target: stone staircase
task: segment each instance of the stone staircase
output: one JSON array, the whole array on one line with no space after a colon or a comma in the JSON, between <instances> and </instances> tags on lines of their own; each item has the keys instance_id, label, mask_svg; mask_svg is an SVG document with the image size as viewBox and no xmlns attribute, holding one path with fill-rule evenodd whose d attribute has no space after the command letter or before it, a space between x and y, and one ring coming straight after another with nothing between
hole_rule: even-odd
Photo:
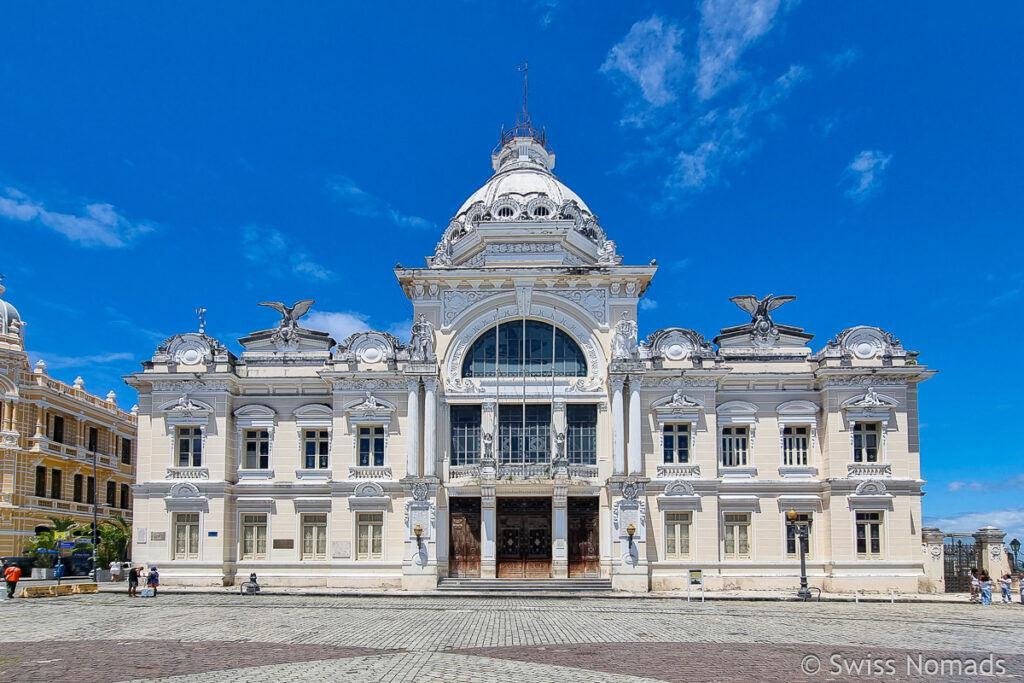
<instances>
[{"instance_id":1,"label":"stone staircase","mask_svg":"<svg viewBox=\"0 0 1024 683\"><path fill-rule=\"evenodd\" d=\"M535 595L540 594L575 595L608 592L612 591L611 579L597 578L545 579L491 579L469 578L441 578L438 584L438 590L446 592L485 593L505 595Z\"/></svg>"}]
</instances>

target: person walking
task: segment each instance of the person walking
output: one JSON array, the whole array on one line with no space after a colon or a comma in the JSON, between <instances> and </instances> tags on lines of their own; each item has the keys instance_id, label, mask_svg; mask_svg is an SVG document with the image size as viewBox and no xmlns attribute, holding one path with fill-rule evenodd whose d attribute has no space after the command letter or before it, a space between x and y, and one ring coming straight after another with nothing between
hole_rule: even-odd
<instances>
[{"instance_id":1,"label":"person walking","mask_svg":"<svg viewBox=\"0 0 1024 683\"><path fill-rule=\"evenodd\" d=\"M6 582L7 594L8 599L14 598L18 582L21 577L22 571L20 567L13 563L5 566L3 575Z\"/></svg>"},{"instance_id":2,"label":"person walking","mask_svg":"<svg viewBox=\"0 0 1024 683\"><path fill-rule=\"evenodd\" d=\"M990 576L986 570L983 569L979 577L981 600L981 605L990 605L992 600L992 581Z\"/></svg>"},{"instance_id":3,"label":"person walking","mask_svg":"<svg viewBox=\"0 0 1024 683\"><path fill-rule=\"evenodd\" d=\"M159 583L159 574L156 566L151 566L150 571L147 577L147 587L152 588L154 597L156 596Z\"/></svg>"},{"instance_id":4,"label":"person walking","mask_svg":"<svg viewBox=\"0 0 1024 683\"><path fill-rule=\"evenodd\" d=\"M128 593L129 597L138 597L137 592L141 567L132 566L129 571L127 576L128 584Z\"/></svg>"},{"instance_id":5,"label":"person walking","mask_svg":"<svg viewBox=\"0 0 1024 683\"><path fill-rule=\"evenodd\" d=\"M1012 604L1012 598L1011 594L1012 580L1010 573L1005 573L999 582L1001 591L1001 599L1004 604Z\"/></svg>"},{"instance_id":6,"label":"person walking","mask_svg":"<svg viewBox=\"0 0 1024 683\"><path fill-rule=\"evenodd\" d=\"M969 602L976 603L980 601L980 582L978 568L971 567L971 573L970 596Z\"/></svg>"},{"instance_id":7,"label":"person walking","mask_svg":"<svg viewBox=\"0 0 1024 683\"><path fill-rule=\"evenodd\" d=\"M120 581L121 571L121 564L118 560L114 560L109 564L110 580L112 582L116 582Z\"/></svg>"}]
</instances>

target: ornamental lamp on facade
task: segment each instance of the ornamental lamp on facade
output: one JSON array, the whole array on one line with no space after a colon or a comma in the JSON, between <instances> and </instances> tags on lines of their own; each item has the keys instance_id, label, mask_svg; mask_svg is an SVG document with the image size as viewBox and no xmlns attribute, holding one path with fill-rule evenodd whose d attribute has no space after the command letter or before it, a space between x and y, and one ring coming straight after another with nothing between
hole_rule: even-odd
<instances>
[{"instance_id":1,"label":"ornamental lamp on facade","mask_svg":"<svg viewBox=\"0 0 1024 683\"><path fill-rule=\"evenodd\" d=\"M413 528L413 534L415 535L417 546L418 548L422 548L422 541L421 539L423 532L422 526L420 524L416 524Z\"/></svg>"},{"instance_id":2,"label":"ornamental lamp on facade","mask_svg":"<svg viewBox=\"0 0 1024 683\"><path fill-rule=\"evenodd\" d=\"M630 523L626 529L628 537L628 541L630 548L633 543L633 539L636 532L636 528L634 524Z\"/></svg>"}]
</instances>

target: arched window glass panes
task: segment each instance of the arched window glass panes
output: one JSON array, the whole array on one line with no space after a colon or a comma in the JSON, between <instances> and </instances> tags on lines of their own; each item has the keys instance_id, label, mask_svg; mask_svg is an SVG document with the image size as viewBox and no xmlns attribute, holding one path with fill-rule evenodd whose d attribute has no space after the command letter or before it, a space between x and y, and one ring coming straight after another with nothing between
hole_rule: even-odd
<instances>
[{"instance_id":1,"label":"arched window glass panes","mask_svg":"<svg viewBox=\"0 0 1024 683\"><path fill-rule=\"evenodd\" d=\"M553 368L555 376L568 377L586 377L587 365L582 349L563 330L555 328L549 323L533 320L518 320L501 323L482 334L470 348L464 361L462 371L462 377L504 377L522 377L525 371L526 377L551 377ZM496 344L498 351L498 359L496 368Z\"/></svg>"}]
</instances>

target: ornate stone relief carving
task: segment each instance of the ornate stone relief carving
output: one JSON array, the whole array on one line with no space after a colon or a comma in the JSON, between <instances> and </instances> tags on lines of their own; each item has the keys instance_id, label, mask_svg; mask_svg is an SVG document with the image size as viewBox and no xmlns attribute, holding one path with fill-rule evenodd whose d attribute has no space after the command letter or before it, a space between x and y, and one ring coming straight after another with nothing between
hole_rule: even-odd
<instances>
[{"instance_id":1,"label":"ornate stone relief carving","mask_svg":"<svg viewBox=\"0 0 1024 683\"><path fill-rule=\"evenodd\" d=\"M354 497L383 497L385 494L383 488L379 483L372 481L360 482L355 486L354 493Z\"/></svg>"},{"instance_id":2,"label":"ornate stone relief carving","mask_svg":"<svg viewBox=\"0 0 1024 683\"><path fill-rule=\"evenodd\" d=\"M229 385L225 382L219 382L187 380L183 381L157 381L153 382L153 392L163 391L192 394L197 393L223 391L228 391Z\"/></svg>"},{"instance_id":3,"label":"ornate stone relief carving","mask_svg":"<svg viewBox=\"0 0 1024 683\"><path fill-rule=\"evenodd\" d=\"M684 480L676 479L666 485L665 490L665 495L670 496L691 496L696 495L695 490L692 484Z\"/></svg>"},{"instance_id":4,"label":"ornate stone relief carving","mask_svg":"<svg viewBox=\"0 0 1024 683\"><path fill-rule=\"evenodd\" d=\"M343 361L358 361L371 364L388 362L395 359L398 350L405 348L397 338L387 332L366 331L356 333L347 337L336 352L336 358Z\"/></svg>"},{"instance_id":5,"label":"ornate stone relief carving","mask_svg":"<svg viewBox=\"0 0 1024 683\"><path fill-rule=\"evenodd\" d=\"M856 488L855 495L884 495L888 492L884 482L874 479L869 479L860 483Z\"/></svg>"},{"instance_id":6,"label":"ornate stone relief carving","mask_svg":"<svg viewBox=\"0 0 1024 683\"><path fill-rule=\"evenodd\" d=\"M612 356L613 360L632 360L636 358L638 354L637 347L638 325L634 320L629 319L627 313L623 312L619 320L616 324L614 333L612 339Z\"/></svg>"},{"instance_id":7,"label":"ornate stone relief carving","mask_svg":"<svg viewBox=\"0 0 1024 683\"><path fill-rule=\"evenodd\" d=\"M647 337L645 346L649 348L651 357L664 359L672 361L680 361L695 356L707 358L713 358L715 354L712 345L701 335L692 330L683 328L670 328L659 330Z\"/></svg>"},{"instance_id":8,"label":"ornate stone relief carving","mask_svg":"<svg viewBox=\"0 0 1024 683\"><path fill-rule=\"evenodd\" d=\"M350 379L335 380L331 385L335 391L349 391L356 390L360 391L375 390L406 390L406 380L403 378L379 379L371 378L354 378Z\"/></svg>"}]
</instances>

